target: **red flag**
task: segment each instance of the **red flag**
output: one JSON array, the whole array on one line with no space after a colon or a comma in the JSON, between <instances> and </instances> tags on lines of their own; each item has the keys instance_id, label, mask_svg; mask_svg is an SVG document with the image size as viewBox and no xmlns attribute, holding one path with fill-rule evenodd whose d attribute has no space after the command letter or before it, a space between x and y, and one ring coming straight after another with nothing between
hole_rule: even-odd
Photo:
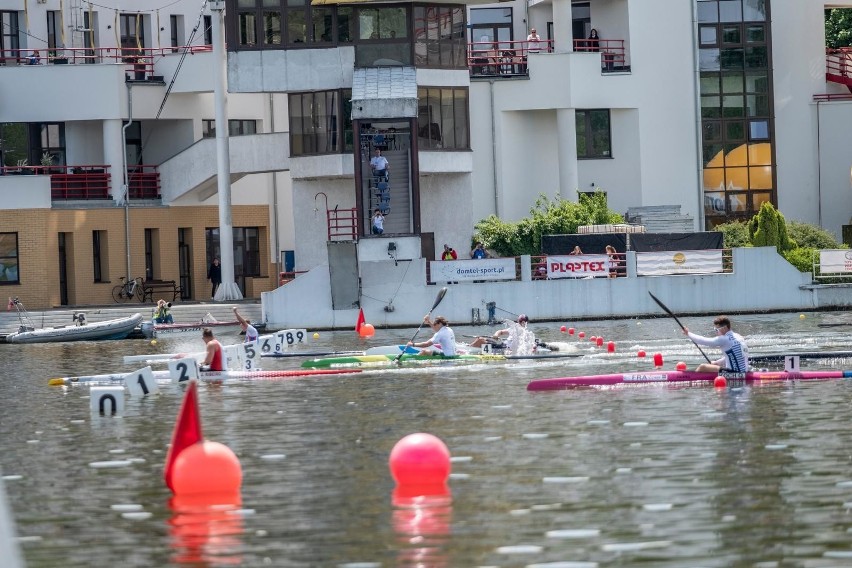
<instances>
[{"instance_id":1,"label":"red flag","mask_svg":"<svg viewBox=\"0 0 852 568\"><path fill-rule=\"evenodd\" d=\"M359 309L359 314L355 328L356 333L359 333L362 326L364 325L365 321L364 313L362 308Z\"/></svg>"},{"instance_id":2,"label":"red flag","mask_svg":"<svg viewBox=\"0 0 852 568\"><path fill-rule=\"evenodd\" d=\"M173 490L172 481L173 465L179 454L188 447L203 440L197 397L197 381L191 379L182 403L172 436L171 443L167 453L164 474L165 481L168 487Z\"/></svg>"}]
</instances>

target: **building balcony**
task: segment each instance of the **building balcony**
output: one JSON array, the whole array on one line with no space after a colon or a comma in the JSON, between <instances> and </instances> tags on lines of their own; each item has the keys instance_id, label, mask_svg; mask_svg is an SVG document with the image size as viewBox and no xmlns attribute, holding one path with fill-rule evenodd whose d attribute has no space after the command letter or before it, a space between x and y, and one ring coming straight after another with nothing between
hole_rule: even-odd
<instances>
[{"instance_id":1,"label":"building balcony","mask_svg":"<svg viewBox=\"0 0 852 568\"><path fill-rule=\"evenodd\" d=\"M830 82L837 83L846 86L851 93L852 91L852 48L846 48L830 49L826 49L826 80Z\"/></svg>"},{"instance_id":2,"label":"building balcony","mask_svg":"<svg viewBox=\"0 0 852 568\"><path fill-rule=\"evenodd\" d=\"M49 178L50 194L51 201L58 202L73 200L112 200L110 193L111 174L109 165L78 165L76 166L14 166L0 167L3 185L15 186L21 180L15 176L37 176ZM128 187L130 200L160 199L160 177L156 166L148 165L138 165L128 167L129 182Z\"/></svg>"},{"instance_id":3,"label":"building balcony","mask_svg":"<svg viewBox=\"0 0 852 568\"><path fill-rule=\"evenodd\" d=\"M544 40L537 42L523 41L474 42L468 43L467 58L471 78L524 77L529 75L528 59L530 55L554 52L554 40ZM600 53L601 74L629 72L630 68L624 39L602 39L598 40L577 39L573 41L573 52L578 53Z\"/></svg>"}]
</instances>

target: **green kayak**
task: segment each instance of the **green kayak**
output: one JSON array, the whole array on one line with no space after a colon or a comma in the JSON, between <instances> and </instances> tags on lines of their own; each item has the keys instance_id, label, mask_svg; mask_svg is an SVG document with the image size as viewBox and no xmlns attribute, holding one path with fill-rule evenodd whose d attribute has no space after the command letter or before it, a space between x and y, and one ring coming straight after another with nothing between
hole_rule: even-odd
<instances>
[{"instance_id":1,"label":"green kayak","mask_svg":"<svg viewBox=\"0 0 852 568\"><path fill-rule=\"evenodd\" d=\"M357 355L321 358L304 361L301 367L312 368L319 368L336 366L387 365L395 364L399 356L391 354ZM493 361L505 361L506 357L502 355L493 355L485 354L446 356L442 355L404 354L399 362L403 364L439 364L451 362L469 363Z\"/></svg>"}]
</instances>

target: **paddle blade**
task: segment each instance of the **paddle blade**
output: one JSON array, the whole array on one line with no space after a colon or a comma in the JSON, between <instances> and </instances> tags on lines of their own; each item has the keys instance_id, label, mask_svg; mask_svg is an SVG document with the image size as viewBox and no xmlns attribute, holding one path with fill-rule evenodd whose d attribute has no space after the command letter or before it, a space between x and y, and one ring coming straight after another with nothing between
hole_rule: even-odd
<instances>
[{"instance_id":1,"label":"paddle blade","mask_svg":"<svg viewBox=\"0 0 852 568\"><path fill-rule=\"evenodd\" d=\"M431 309L430 308L430 312L434 310L441 302L446 294L448 290L448 288L447 287L443 287L439 292L433 305Z\"/></svg>"},{"instance_id":2,"label":"paddle blade","mask_svg":"<svg viewBox=\"0 0 852 568\"><path fill-rule=\"evenodd\" d=\"M167 452L164 474L166 485L173 490L172 480L173 466L179 454L186 448L203 440L197 396L197 380L191 380L189 384L181 406L172 436L171 444Z\"/></svg>"}]
</instances>

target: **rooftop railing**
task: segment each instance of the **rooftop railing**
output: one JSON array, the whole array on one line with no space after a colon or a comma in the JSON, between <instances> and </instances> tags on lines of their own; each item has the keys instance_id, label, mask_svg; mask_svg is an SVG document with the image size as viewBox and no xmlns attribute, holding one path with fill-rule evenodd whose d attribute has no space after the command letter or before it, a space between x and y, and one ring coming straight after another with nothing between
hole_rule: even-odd
<instances>
[{"instance_id":1,"label":"rooftop railing","mask_svg":"<svg viewBox=\"0 0 852 568\"><path fill-rule=\"evenodd\" d=\"M468 44L467 58L471 76L475 77L492 76L512 77L528 75L527 63L529 54L553 52L553 40L523 41L488 41L472 42ZM574 52L599 52L601 57L601 69L603 73L629 70L627 63L625 44L624 40L588 39L577 39L573 41Z\"/></svg>"},{"instance_id":2,"label":"rooftop railing","mask_svg":"<svg viewBox=\"0 0 852 568\"><path fill-rule=\"evenodd\" d=\"M838 49L826 48L826 79L830 81L837 82L849 86L852 91L852 48L847 47Z\"/></svg>"}]
</instances>

